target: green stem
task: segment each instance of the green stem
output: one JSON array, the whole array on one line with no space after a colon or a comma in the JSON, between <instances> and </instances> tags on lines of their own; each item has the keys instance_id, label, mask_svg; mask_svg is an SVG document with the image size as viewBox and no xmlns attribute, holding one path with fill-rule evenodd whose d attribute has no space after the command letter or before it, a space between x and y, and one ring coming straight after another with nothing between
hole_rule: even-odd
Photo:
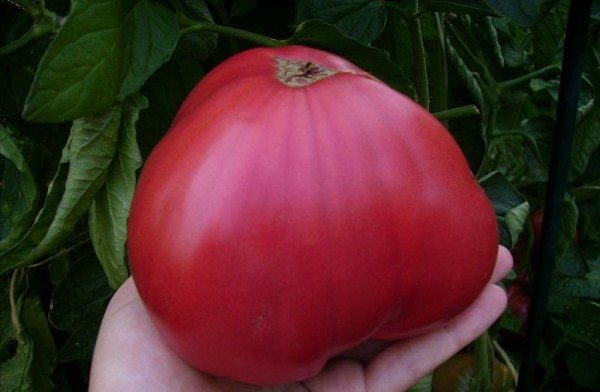
<instances>
[{"instance_id":1,"label":"green stem","mask_svg":"<svg viewBox=\"0 0 600 392\"><path fill-rule=\"evenodd\" d=\"M90 237L85 239L75 244L58 252L51 256L37 263L28 266L28 268L33 268L46 264L51 261L64 255L67 254L73 250L91 241Z\"/></svg>"},{"instance_id":2,"label":"green stem","mask_svg":"<svg viewBox=\"0 0 600 392\"><path fill-rule=\"evenodd\" d=\"M470 47L463 39L456 29L452 24L448 24L448 29L455 40L478 68L480 73L484 76L486 80L489 85L493 85L496 83L486 66L485 62L472 51Z\"/></svg>"},{"instance_id":3,"label":"green stem","mask_svg":"<svg viewBox=\"0 0 600 392\"><path fill-rule=\"evenodd\" d=\"M29 43L29 42L35 38L37 34L35 33L34 26L27 31L27 32L17 39L8 44L4 46L0 47L0 57L5 56L15 51Z\"/></svg>"},{"instance_id":4,"label":"green stem","mask_svg":"<svg viewBox=\"0 0 600 392\"><path fill-rule=\"evenodd\" d=\"M561 69L556 65L549 65L544 67L525 75L512 79L498 83L497 86L500 91L514 86L524 82L526 82L537 77L543 76L547 74L559 71Z\"/></svg>"},{"instance_id":5,"label":"green stem","mask_svg":"<svg viewBox=\"0 0 600 392\"><path fill-rule=\"evenodd\" d=\"M514 380L514 385L518 385L518 373L508 354L506 352L498 343L495 339L492 342L495 349L500 355L502 359L507 367Z\"/></svg>"},{"instance_id":6,"label":"green stem","mask_svg":"<svg viewBox=\"0 0 600 392\"><path fill-rule=\"evenodd\" d=\"M253 33L227 26L217 25L212 23L202 22L194 22L193 24L180 30L181 35L182 34L195 31L211 31L228 36L234 37L246 40L262 46L277 47L285 45L285 41L278 40L258 34Z\"/></svg>"},{"instance_id":7,"label":"green stem","mask_svg":"<svg viewBox=\"0 0 600 392\"><path fill-rule=\"evenodd\" d=\"M48 34L56 33L57 27L57 22L58 18L55 13L45 8L43 1L36 3L24 0L9 0L13 3L29 12L33 20L33 25L27 32L17 39L10 43L0 48L0 57L5 56L28 44L32 40Z\"/></svg>"},{"instance_id":8,"label":"green stem","mask_svg":"<svg viewBox=\"0 0 600 392\"><path fill-rule=\"evenodd\" d=\"M425 52L421 28L419 19L409 17L405 19L410 36L416 68L416 87L418 100L428 111L429 107L429 91ZM417 12L418 10L418 1L415 1L415 6Z\"/></svg>"},{"instance_id":9,"label":"green stem","mask_svg":"<svg viewBox=\"0 0 600 392\"><path fill-rule=\"evenodd\" d=\"M491 384L490 363L491 361L489 347L489 337L487 332L486 332L475 341L475 370L474 377L470 386L471 392L477 392L478 390L489 391L491 390Z\"/></svg>"},{"instance_id":10,"label":"green stem","mask_svg":"<svg viewBox=\"0 0 600 392\"><path fill-rule=\"evenodd\" d=\"M439 120L442 121L465 117L478 115L480 113L475 105L468 105L445 110L438 112L432 114Z\"/></svg>"},{"instance_id":11,"label":"green stem","mask_svg":"<svg viewBox=\"0 0 600 392\"><path fill-rule=\"evenodd\" d=\"M9 298L11 309L11 320L13 325L15 329L15 333L18 340L21 341L22 337L22 326L20 322L19 311L17 302L15 298L15 294L17 281L21 281L23 270L21 269L15 269L12 275L10 283L9 292Z\"/></svg>"},{"instance_id":12,"label":"green stem","mask_svg":"<svg viewBox=\"0 0 600 392\"><path fill-rule=\"evenodd\" d=\"M443 14L437 13L433 14L435 21L437 35L435 39L431 40L432 48L430 52L431 67L430 78L430 111L435 112L445 111L448 107L447 100L447 79L448 75L443 21Z\"/></svg>"},{"instance_id":13,"label":"green stem","mask_svg":"<svg viewBox=\"0 0 600 392\"><path fill-rule=\"evenodd\" d=\"M211 0L210 3L215 10L220 22L220 24L229 27L231 27L229 15L224 5L222 0ZM227 43L232 54L239 53L239 46L237 41L231 36L227 36Z\"/></svg>"},{"instance_id":14,"label":"green stem","mask_svg":"<svg viewBox=\"0 0 600 392\"><path fill-rule=\"evenodd\" d=\"M18 7L21 8L27 12L34 18L38 16L39 12L39 7L35 2L28 0L9 0L10 3L12 3Z\"/></svg>"}]
</instances>

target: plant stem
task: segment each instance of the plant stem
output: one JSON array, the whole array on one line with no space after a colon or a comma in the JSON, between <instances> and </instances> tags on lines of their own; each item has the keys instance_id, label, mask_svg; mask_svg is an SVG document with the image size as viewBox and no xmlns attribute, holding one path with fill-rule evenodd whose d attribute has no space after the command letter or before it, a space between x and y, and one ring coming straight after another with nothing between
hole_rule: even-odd
<instances>
[{"instance_id":1,"label":"plant stem","mask_svg":"<svg viewBox=\"0 0 600 392\"><path fill-rule=\"evenodd\" d=\"M206 22L194 22L193 24L180 30L181 35L182 34L195 31L211 31L228 36L234 37L246 40L262 46L277 47L285 45L285 41L276 40L272 38L227 26L224 26Z\"/></svg>"},{"instance_id":2,"label":"plant stem","mask_svg":"<svg viewBox=\"0 0 600 392\"><path fill-rule=\"evenodd\" d=\"M486 332L475 340L475 369L474 378L470 386L470 391L475 392L480 389L484 391L491 391L491 384L490 363L491 359L489 355L488 344L489 334Z\"/></svg>"},{"instance_id":3,"label":"plant stem","mask_svg":"<svg viewBox=\"0 0 600 392\"><path fill-rule=\"evenodd\" d=\"M39 7L36 3L30 0L7 0L11 3L12 3L18 7L21 8L27 12L33 17L35 18L39 13L38 9Z\"/></svg>"},{"instance_id":4,"label":"plant stem","mask_svg":"<svg viewBox=\"0 0 600 392\"><path fill-rule=\"evenodd\" d=\"M210 0L210 3L215 10L217 15L219 19L220 24L229 27L231 27L229 15L224 5L222 0ZM227 43L232 54L239 53L239 48L238 43L233 36L227 36Z\"/></svg>"},{"instance_id":5,"label":"plant stem","mask_svg":"<svg viewBox=\"0 0 600 392\"><path fill-rule=\"evenodd\" d=\"M17 50L28 43L35 38L34 29L33 27L17 39L4 46L0 47L0 57L5 56Z\"/></svg>"},{"instance_id":6,"label":"plant stem","mask_svg":"<svg viewBox=\"0 0 600 392\"><path fill-rule=\"evenodd\" d=\"M418 19L411 17L405 18L410 36L416 68L416 88L418 101L428 110L429 108L429 91L425 52L419 18ZM415 11L418 11L418 1L415 1Z\"/></svg>"},{"instance_id":7,"label":"plant stem","mask_svg":"<svg viewBox=\"0 0 600 392\"><path fill-rule=\"evenodd\" d=\"M28 268L34 268L45 264L57 258L69 253L71 251L91 241L91 238L87 238L82 241L62 250L47 258L37 263L28 266Z\"/></svg>"},{"instance_id":8,"label":"plant stem","mask_svg":"<svg viewBox=\"0 0 600 392\"><path fill-rule=\"evenodd\" d=\"M501 90L509 88L519 84L544 75L558 71L561 69L556 65L549 65L544 67L525 75L516 78L501 82L497 84L498 89Z\"/></svg>"},{"instance_id":9,"label":"plant stem","mask_svg":"<svg viewBox=\"0 0 600 392\"><path fill-rule=\"evenodd\" d=\"M515 382L515 386L518 382L518 373L515 367L510 358L504 349L499 345L497 341L493 340L492 342L496 351L499 353L510 372Z\"/></svg>"},{"instance_id":10,"label":"plant stem","mask_svg":"<svg viewBox=\"0 0 600 392\"><path fill-rule=\"evenodd\" d=\"M430 109L433 113L447 110L447 79L448 75L447 70L447 65L445 41L443 22L444 15L439 13L433 13L435 21L437 34L436 38L431 41L433 47L430 52L431 68L430 76L431 80L430 87Z\"/></svg>"},{"instance_id":11,"label":"plant stem","mask_svg":"<svg viewBox=\"0 0 600 392\"><path fill-rule=\"evenodd\" d=\"M480 113L475 105L468 105L454 108L434 113L433 114L438 120L442 121L471 116L477 115Z\"/></svg>"},{"instance_id":12,"label":"plant stem","mask_svg":"<svg viewBox=\"0 0 600 392\"><path fill-rule=\"evenodd\" d=\"M20 322L19 313L17 302L15 298L16 282L21 280L23 271L22 269L15 269L12 275L10 283L9 292L9 298L11 309L11 320L15 329L15 333L18 340L21 341L22 330L22 326Z\"/></svg>"}]
</instances>

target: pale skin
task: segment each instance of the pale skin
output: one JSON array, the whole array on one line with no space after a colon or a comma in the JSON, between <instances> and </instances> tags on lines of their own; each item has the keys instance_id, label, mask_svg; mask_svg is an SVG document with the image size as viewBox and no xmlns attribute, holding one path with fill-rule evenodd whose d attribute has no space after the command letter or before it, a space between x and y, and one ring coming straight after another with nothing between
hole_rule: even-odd
<instances>
[{"instance_id":1,"label":"pale skin","mask_svg":"<svg viewBox=\"0 0 600 392\"><path fill-rule=\"evenodd\" d=\"M395 392L407 389L484 332L502 313L506 306L507 299L504 290L496 284L512 269L512 257L507 249L500 247L494 273L489 284L471 306L443 327L425 335L393 343L376 341L369 341L361 346L330 361L318 375L298 383L266 388L254 387L201 373L188 366L167 347L150 321L132 280L128 280L114 295L105 313L95 349L90 378L90 392L117 391L298 391Z\"/></svg>"}]
</instances>

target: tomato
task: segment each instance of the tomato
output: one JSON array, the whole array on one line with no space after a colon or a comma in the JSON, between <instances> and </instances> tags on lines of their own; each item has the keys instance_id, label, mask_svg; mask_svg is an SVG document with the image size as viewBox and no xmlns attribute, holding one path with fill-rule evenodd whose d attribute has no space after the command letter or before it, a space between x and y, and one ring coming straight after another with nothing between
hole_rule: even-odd
<instances>
[{"instance_id":1,"label":"tomato","mask_svg":"<svg viewBox=\"0 0 600 392\"><path fill-rule=\"evenodd\" d=\"M183 103L171 127L145 162L135 193L128 225L128 252L134 280L151 318L170 347L194 368L213 374L255 384L269 385L305 379L317 373L331 357L370 338L399 339L428 331L451 319L473 302L491 278L498 249L497 221L491 204L478 184L458 146L439 121L414 102L342 58L322 51L298 46L250 49L221 63L198 84Z\"/></svg>"},{"instance_id":2,"label":"tomato","mask_svg":"<svg viewBox=\"0 0 600 392\"><path fill-rule=\"evenodd\" d=\"M475 372L475 356L471 354L461 353L454 356L434 370L431 392L467 392L471 391L471 382ZM491 392L498 392L513 391L515 386L514 378L511 375L508 367L494 358L493 363L493 375Z\"/></svg>"}]
</instances>

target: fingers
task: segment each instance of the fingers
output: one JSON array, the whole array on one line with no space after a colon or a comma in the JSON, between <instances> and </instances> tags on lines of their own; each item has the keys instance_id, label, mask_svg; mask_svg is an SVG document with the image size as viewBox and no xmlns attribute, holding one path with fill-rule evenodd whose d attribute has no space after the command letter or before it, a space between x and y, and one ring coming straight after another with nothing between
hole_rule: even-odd
<instances>
[{"instance_id":1,"label":"fingers","mask_svg":"<svg viewBox=\"0 0 600 392\"><path fill-rule=\"evenodd\" d=\"M365 372L365 382L368 391L396 391L408 389L411 385L430 372L462 348L482 334L502 313L506 305L507 300L505 292L499 287L495 285L489 285L475 302L461 314L444 327L425 335L396 343L383 352L370 363Z\"/></svg>"},{"instance_id":2,"label":"fingers","mask_svg":"<svg viewBox=\"0 0 600 392\"><path fill-rule=\"evenodd\" d=\"M499 281L504 278L508 272L512 269L513 265L513 261L512 256L509 250L503 246L499 246L497 260L496 264L495 269L492 275L491 282L495 283Z\"/></svg>"},{"instance_id":3,"label":"fingers","mask_svg":"<svg viewBox=\"0 0 600 392\"><path fill-rule=\"evenodd\" d=\"M344 358L358 361L364 364L368 363L376 356L393 343L388 341L372 340L368 340L360 345L344 352L337 356L340 358ZM492 275L491 282L495 283L501 280L512 269L513 263L512 256L509 250L502 246L499 246L498 251L497 261Z\"/></svg>"}]
</instances>

